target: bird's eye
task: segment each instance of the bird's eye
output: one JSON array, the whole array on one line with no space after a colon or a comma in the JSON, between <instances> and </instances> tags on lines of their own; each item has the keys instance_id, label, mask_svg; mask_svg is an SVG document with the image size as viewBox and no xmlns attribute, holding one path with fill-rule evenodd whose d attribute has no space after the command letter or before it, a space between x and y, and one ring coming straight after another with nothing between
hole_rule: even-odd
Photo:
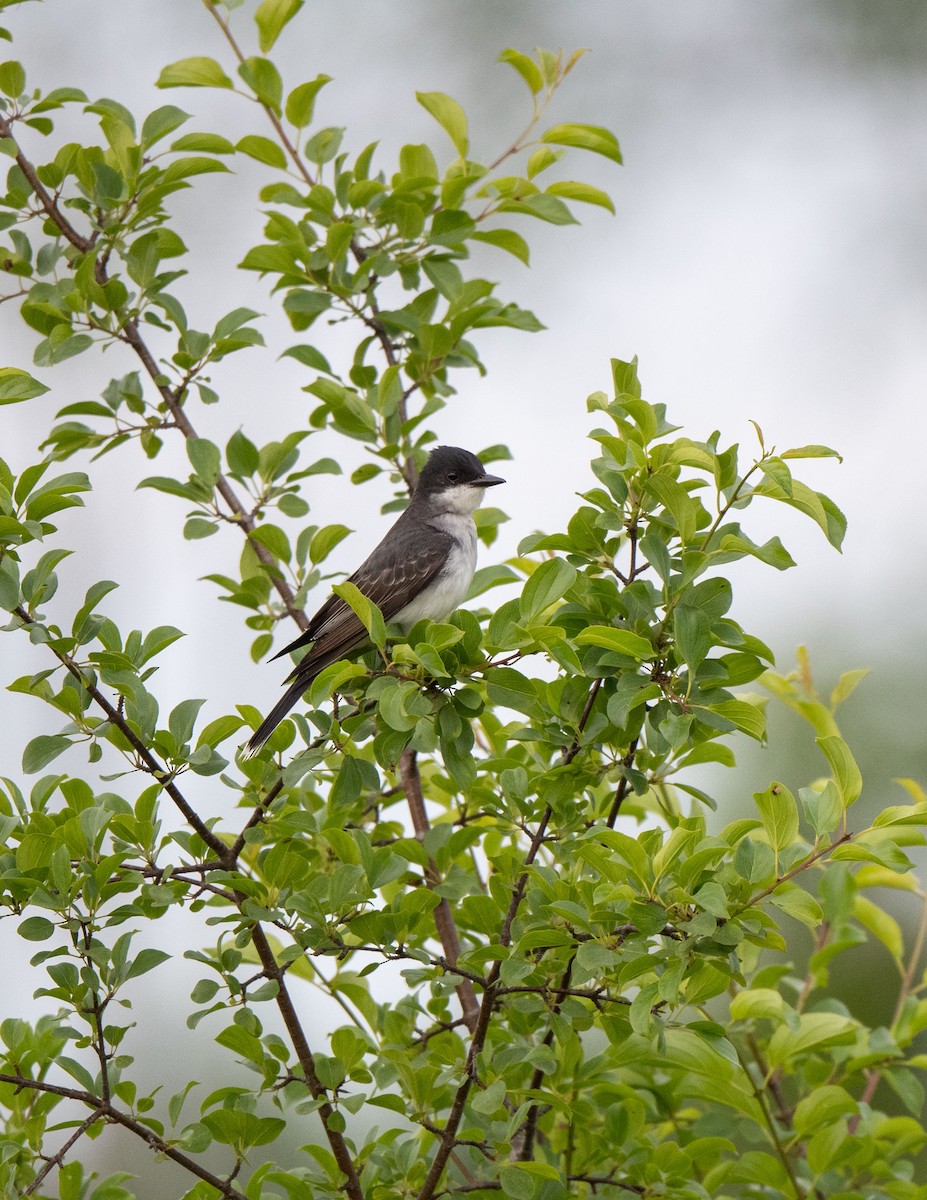
<instances>
[{"instance_id":1,"label":"bird's eye","mask_svg":"<svg viewBox=\"0 0 927 1200\"><path fill-rule=\"evenodd\" d=\"M458 479L458 473L454 472L449 472L447 475L448 482L452 483L456 483Z\"/></svg>"}]
</instances>

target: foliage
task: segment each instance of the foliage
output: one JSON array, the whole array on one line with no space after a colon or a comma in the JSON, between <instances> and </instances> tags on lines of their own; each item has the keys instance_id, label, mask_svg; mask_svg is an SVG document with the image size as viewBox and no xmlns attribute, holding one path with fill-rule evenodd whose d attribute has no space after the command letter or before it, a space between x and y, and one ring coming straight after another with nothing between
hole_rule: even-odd
<instances>
[{"instance_id":1,"label":"foliage","mask_svg":"<svg viewBox=\"0 0 927 1200\"><path fill-rule=\"evenodd\" d=\"M0 208L4 275L36 340L37 370L117 342L134 351L138 369L60 411L41 460L18 471L0 462L0 596L9 636L31 639L36 670L9 686L48 704L49 725L24 748L22 771L40 776L27 796L9 777L0 793L0 904L35 953L36 993L55 1002L55 1015L0 1022L0 1187L5 1195L131 1196L128 1174L97 1181L83 1159L87 1141L115 1123L188 1172L188 1197L418 1196L500 1191L514 1200L568 1196L925 1198L911 1162L925 1142L914 1039L927 1023L918 970L927 916L911 948L871 892L894 887L926 901L904 847L921 842L927 799L918 787L860 831L850 821L863 781L834 715L861 673L846 675L827 704L816 695L805 659L794 676L775 674L768 646L732 618L731 566L750 556L780 571L794 564L778 536L758 545L744 523L754 502L772 500L805 513L838 548L845 526L836 504L792 475L802 459L834 456L824 445L776 451L756 428L757 450L687 437L642 396L635 363L614 361L612 394L591 395L592 479L564 532L526 537L514 559L479 570L470 609L387 640L373 605L363 614L377 644L358 662L330 666L256 760L225 755L261 718L247 705L201 726L198 698L159 712L156 667L181 630L122 631L106 613L107 580L74 597L54 519L92 486L87 474L59 464L138 446L153 460L167 437L185 438L191 473L140 477L139 484L186 502L185 538L242 537L240 573L211 576L222 598L244 608L255 659L272 648L281 621L305 628L304 606L345 526L307 523L316 477L342 467L306 454L313 430L329 427L368 451L352 482L397 488L385 509L401 508L462 368L480 370L479 331L496 326L532 332L540 323L470 271L474 242L529 260L525 216L566 225L577 202L612 208L603 191L554 175L581 150L621 162L616 138L598 125L548 124L547 107L580 56L501 54L529 88L529 124L491 164L471 160L465 110L443 93L418 94L446 142L403 146L395 169L375 165L376 146L349 153L342 129L313 122L325 75L286 85L269 55L302 0L263 0L252 15L257 54L242 50L234 3L206 6L225 36L226 60L189 56L163 68L162 88L223 88L264 110L268 136L179 131L189 115L170 103L138 121L122 105L65 87L31 91L20 63L0 64L0 148L10 161ZM207 373L224 358L262 345L257 313L236 307L207 331L192 325L177 294L186 247L171 221L170 198L241 154L267 167L265 237L239 264L266 277L298 335L327 318L354 322L358 347L346 378L334 372L316 338L286 351L306 369L310 425L263 446L239 430L223 446L196 434L195 406L220 402ZM142 1036L125 1017L138 977L172 968L157 942L157 920L180 911L188 923L187 957L202 966L186 1021L216 1043L217 1075L234 1059L249 1069L252 1085L146 1093L132 1066ZM695 768L733 764L737 736L765 739L765 702L752 683L802 714L818 740L824 774L794 795L779 781L755 796L754 816L725 823ZM883 944L897 971L892 1025L870 1029L827 991L831 963L870 935ZM61 107L76 106L100 127L101 143L61 143L43 163L35 155ZM0 402L24 405L53 386L12 365L0 371ZM200 776L219 776L232 803L219 823L200 815ZM327 1033L307 1021L313 987L336 998L346 1021ZM86 747L89 768L80 776L42 773L70 746ZM785 934L804 926L812 952L797 970ZM479 534L491 546L503 513L485 509ZM381 984L384 963L402 967L403 995ZM886 1083L912 1115L888 1115ZM61 582L63 622L46 615ZM486 462L508 456L505 447L477 448Z\"/></svg>"}]
</instances>

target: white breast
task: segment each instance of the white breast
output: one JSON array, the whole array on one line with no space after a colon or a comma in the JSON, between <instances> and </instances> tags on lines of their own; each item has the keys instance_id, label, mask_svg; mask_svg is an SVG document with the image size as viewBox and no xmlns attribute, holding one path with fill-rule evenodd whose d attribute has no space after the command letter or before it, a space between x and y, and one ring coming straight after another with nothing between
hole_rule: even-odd
<instances>
[{"instance_id":1,"label":"white breast","mask_svg":"<svg viewBox=\"0 0 927 1200\"><path fill-rule=\"evenodd\" d=\"M453 536L454 543L445 566L433 582L399 612L394 619L406 630L423 618L442 622L457 609L467 594L476 567L477 547L476 530L471 515L445 513L433 519L432 524Z\"/></svg>"}]
</instances>

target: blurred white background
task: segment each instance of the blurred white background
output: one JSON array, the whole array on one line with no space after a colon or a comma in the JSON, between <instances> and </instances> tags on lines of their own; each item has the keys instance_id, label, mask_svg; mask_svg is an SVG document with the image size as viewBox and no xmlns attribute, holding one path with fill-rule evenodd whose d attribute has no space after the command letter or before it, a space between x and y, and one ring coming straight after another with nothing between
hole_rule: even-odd
<instances>
[{"instance_id":1,"label":"blurred white background","mask_svg":"<svg viewBox=\"0 0 927 1200\"><path fill-rule=\"evenodd\" d=\"M579 205L580 225L564 229L533 223L531 271L499 252L485 253L480 268L549 327L538 335L489 330L479 340L489 377L456 377L460 395L435 421L440 440L473 448L506 441L515 460L500 469L510 482L496 500L512 516L485 562L508 555L533 528L558 529L589 482L586 395L610 385L609 358L639 356L645 395L697 440L714 430L753 449L751 417L777 447L824 441L844 453L845 463L798 464L800 477L831 494L850 519L844 554L837 556L817 529L785 508L750 513L746 528L759 540L779 530L799 566L783 575L750 563L735 569L735 617L771 644L785 670L804 641L828 686L840 669L870 665L874 673L847 708L847 726L865 768L873 803L901 802L887 781L894 775L927 775L923 692L924 482L927 268L923 227L927 174L927 10L914 2L685 0L588 0L580 6L554 3L310 0L274 51L289 87L324 72L335 77L316 104L317 122L347 126L346 149L380 140L377 164L389 172L401 143L428 140L447 161L451 147L414 99L415 89L450 92L469 113L474 158L494 158L528 120L528 92L511 69L494 61L504 47L590 48L555 103L551 119L606 124L621 139L625 167L576 153L569 175L596 183L616 197L617 217ZM60 541L82 552L60 567L61 588L49 616L71 614L91 581L113 577L122 586L104 605L126 628L175 623L189 635L165 654L154 685L164 711L186 696L208 697L204 720L240 701L266 708L276 697L283 671L250 663L239 610L213 603L215 589L199 577L234 564L240 548L231 535L188 544L180 540L184 504L135 487L140 478L186 461L179 438L151 465L131 446L103 459L85 509L65 515ZM262 282L233 268L262 231L258 166L236 158L234 175L205 176L170 202L191 252L189 278L178 287L194 328L206 328L241 303L267 314L259 323L269 348L236 354L213 373L222 404L190 411L198 430L223 444L237 426L260 443L302 424L314 402L299 390L311 377L280 351L310 338L338 363L349 344L344 330L317 324L308 336L294 335ZM6 15L31 86L74 85L119 100L141 116L169 102L194 114L184 130L267 133L256 107L225 91L154 89L162 65L193 53L216 56L233 73L218 28L195 0L45 0ZM39 376L53 388L42 400L0 410L0 453L17 470L31 462L52 414L64 404L96 397L111 377L136 367L127 354L92 352ZM353 567L387 527L376 483L354 494L345 481L322 476L307 493L316 523L344 520L359 532L337 551L334 566ZM776 716L771 751L746 753L743 771L727 783L732 802L804 761L800 783L821 765L789 744L794 726ZM14 773L24 742L48 724L39 702L0 691L5 770ZM11 303L0 309L3 364L30 368L33 342ZM9 636L1 645L5 680L46 665L25 638ZM229 794L216 778L191 784L202 810L227 812ZM36 981L15 970L0 1015L26 1004ZM93 118L70 112L59 124L69 135L94 138ZM306 454L344 453L338 440L320 434ZM242 40L250 38L250 4L235 16ZM49 155L41 137L29 134L27 152ZM171 983L184 1006L187 978Z\"/></svg>"}]
</instances>

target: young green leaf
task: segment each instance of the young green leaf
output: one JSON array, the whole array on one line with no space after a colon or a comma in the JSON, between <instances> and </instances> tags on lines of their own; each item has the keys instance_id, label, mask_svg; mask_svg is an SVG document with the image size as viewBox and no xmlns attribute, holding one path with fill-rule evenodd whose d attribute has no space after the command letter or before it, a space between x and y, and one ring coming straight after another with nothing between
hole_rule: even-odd
<instances>
[{"instance_id":1,"label":"young green leaf","mask_svg":"<svg viewBox=\"0 0 927 1200\"><path fill-rule=\"evenodd\" d=\"M469 146L467 117L460 104L449 96L440 92L415 92L418 101L442 127L448 135L461 157L465 159Z\"/></svg>"},{"instance_id":2,"label":"young green leaf","mask_svg":"<svg viewBox=\"0 0 927 1200\"><path fill-rule=\"evenodd\" d=\"M184 86L203 87L232 88L233 82L224 72L218 62L209 57L195 56L180 60L164 68L157 81L156 86L163 88Z\"/></svg>"},{"instance_id":3,"label":"young green leaf","mask_svg":"<svg viewBox=\"0 0 927 1200\"><path fill-rule=\"evenodd\" d=\"M622 158L618 140L611 131L602 127L584 124L558 124L545 131L541 136L542 142L552 144L585 149L604 156L617 163L622 164Z\"/></svg>"}]
</instances>

